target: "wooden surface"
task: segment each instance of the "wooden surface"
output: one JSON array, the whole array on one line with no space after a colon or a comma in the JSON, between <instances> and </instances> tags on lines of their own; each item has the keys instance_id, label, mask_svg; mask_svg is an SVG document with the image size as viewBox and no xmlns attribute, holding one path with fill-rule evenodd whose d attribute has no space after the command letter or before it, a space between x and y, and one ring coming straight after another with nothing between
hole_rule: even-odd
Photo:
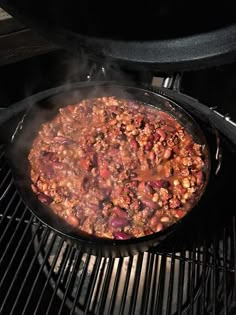
<instances>
[{"instance_id":1,"label":"wooden surface","mask_svg":"<svg viewBox=\"0 0 236 315\"><path fill-rule=\"evenodd\" d=\"M0 8L0 66L12 63L32 57L38 55L46 53L53 50L58 49L55 45L49 42L31 30L27 28L21 23Z\"/></svg>"}]
</instances>

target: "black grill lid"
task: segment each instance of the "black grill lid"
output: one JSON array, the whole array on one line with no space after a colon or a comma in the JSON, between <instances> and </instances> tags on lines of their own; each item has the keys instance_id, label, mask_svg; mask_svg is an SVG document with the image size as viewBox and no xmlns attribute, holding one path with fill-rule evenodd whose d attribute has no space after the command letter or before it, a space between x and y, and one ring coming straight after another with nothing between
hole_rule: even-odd
<instances>
[{"instance_id":1,"label":"black grill lid","mask_svg":"<svg viewBox=\"0 0 236 315\"><path fill-rule=\"evenodd\" d=\"M95 1L37 0L33 1L29 0L0 0L0 4L8 11L52 40L69 49L77 51L83 48L88 51L93 52L98 56L106 57L132 67L150 68L160 70L192 69L198 67L204 67L228 62L236 58L236 17L233 4L225 2L215 3L211 6L209 1L202 2L161 0L149 0L132 3L120 1L112 2Z\"/></svg>"}]
</instances>

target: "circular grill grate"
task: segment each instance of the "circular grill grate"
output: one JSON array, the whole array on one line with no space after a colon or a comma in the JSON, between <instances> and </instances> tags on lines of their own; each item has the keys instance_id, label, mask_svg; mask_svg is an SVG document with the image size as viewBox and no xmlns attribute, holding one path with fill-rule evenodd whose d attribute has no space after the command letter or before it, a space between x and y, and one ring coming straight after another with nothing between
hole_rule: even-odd
<instances>
[{"instance_id":1,"label":"circular grill grate","mask_svg":"<svg viewBox=\"0 0 236 315\"><path fill-rule=\"evenodd\" d=\"M235 266L236 262L236 225L235 217L228 211L229 220L220 227L213 237L204 240L201 246L194 245L191 249L182 248L179 252L165 251L161 252L153 251L131 257L113 259L96 257L79 251L75 246L62 238L38 221L30 212L24 204L15 188L13 178L5 157L3 146L0 150L0 290L0 314L106 314L229 314L234 312L235 289L234 285L236 278Z\"/></svg>"},{"instance_id":2,"label":"circular grill grate","mask_svg":"<svg viewBox=\"0 0 236 315\"><path fill-rule=\"evenodd\" d=\"M74 247L69 245L65 242L60 248L61 239L58 237L54 240L54 233L51 232L46 241L38 258L40 265L44 264L44 272L50 283L55 293L69 309L74 309L77 315L82 310L90 311L96 315L101 306L105 314L119 314L121 309L126 315L132 308L135 314L154 313L160 312L162 314L170 313L175 314L180 308L182 313L187 313L190 307L190 300L196 301L201 292L203 278L204 276L206 281L209 277L209 267L204 268L200 263L195 271L193 268L193 260L199 261L203 261L203 249L199 249L192 253L188 251L181 253L176 253L180 258L168 257L164 254L160 255L151 253L140 254L133 257L111 259L107 258L98 258L94 256L81 253ZM35 251L39 246L41 239L38 234L35 240ZM189 262L184 261L185 258L189 258ZM50 247L50 255L47 254ZM156 295L156 303L153 304Z\"/></svg>"},{"instance_id":3,"label":"circular grill grate","mask_svg":"<svg viewBox=\"0 0 236 315\"><path fill-rule=\"evenodd\" d=\"M173 252L165 253L145 253L130 257L117 259L101 258L82 253L73 245L63 239L37 221L24 205L15 189L11 174L4 156L5 152L1 151L0 170L1 181L0 190L1 194L0 221L1 230L0 241L1 252L0 265L0 285L1 291L0 304L1 314L27 314L35 312L35 314L79 314L83 313L94 314L142 314L146 313L151 314L219 314L224 311L229 311L234 299L235 255L235 217L229 226L223 228L211 243L205 243L202 247L191 250L183 250L178 253Z\"/></svg>"}]
</instances>

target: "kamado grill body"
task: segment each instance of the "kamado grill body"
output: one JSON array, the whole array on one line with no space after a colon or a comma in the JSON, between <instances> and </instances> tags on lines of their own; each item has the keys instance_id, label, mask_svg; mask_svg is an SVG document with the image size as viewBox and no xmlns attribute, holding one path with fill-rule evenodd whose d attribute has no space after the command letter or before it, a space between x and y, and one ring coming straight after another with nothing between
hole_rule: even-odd
<instances>
[{"instance_id":1,"label":"kamado grill body","mask_svg":"<svg viewBox=\"0 0 236 315\"><path fill-rule=\"evenodd\" d=\"M235 188L231 181L236 176L235 157L236 133L235 115L231 118L220 113L232 111L234 107L217 109L218 102L207 94L204 102L207 106L195 99L201 97L201 81L209 76L209 85L215 87L210 78L214 77L214 73L221 73L223 80L233 73L226 66L213 69L183 73L182 71L229 62L236 59L235 30L234 17L229 7L220 8L226 13L220 20L220 9L216 7L212 24L207 23L207 9L201 27L188 16L189 29L179 26L174 32L172 27L168 27L165 33L152 31L148 33L144 30L135 38L135 30L132 26L124 38L124 29L112 27L110 33L103 23L96 28L96 19L90 24L90 7L80 6L87 14L81 22L81 28L76 22L70 9L79 5L73 2L70 7L63 1L55 2L35 2L33 6L29 0L20 2L1 0L0 4L40 32L57 43L67 46L76 54L76 59L81 57L80 53L89 53L89 58L73 80L80 81L54 88L51 87L65 82L57 77L56 70L61 70L56 62L52 74L45 66L48 58L53 63L54 55L35 59L32 64L41 65L43 74L50 75L54 79L39 92L2 110L0 117L1 144L0 159L0 247L1 252L0 263L0 314L231 314L235 314L236 248L236 225L234 205ZM135 85L158 93L162 96L179 104L194 117L205 135L210 149L212 165L210 180L205 194L190 216L186 216L186 222L167 237L160 239L157 246L133 256L134 252L124 247L119 253L131 256L115 258L110 248L105 248L106 255L97 249L59 234L39 220L27 207L15 180L15 171L5 147L20 131L24 126L24 119L33 104L74 88L94 84L102 85L103 80L115 80L117 84ZM159 18L173 17L176 8L184 15L181 2L178 7L169 2L159 6L157 12ZM32 77L25 75L23 85L27 85ZM145 13L138 10L137 17ZM185 6L188 12L192 11L191 7ZM44 75L36 81L43 82ZM16 99L24 99L21 93ZM171 75L176 69L180 73ZM223 87L220 95L225 95ZM149 15L152 6L150 1ZM15 67L11 67L12 75ZM195 83L194 88L189 82Z\"/></svg>"}]
</instances>

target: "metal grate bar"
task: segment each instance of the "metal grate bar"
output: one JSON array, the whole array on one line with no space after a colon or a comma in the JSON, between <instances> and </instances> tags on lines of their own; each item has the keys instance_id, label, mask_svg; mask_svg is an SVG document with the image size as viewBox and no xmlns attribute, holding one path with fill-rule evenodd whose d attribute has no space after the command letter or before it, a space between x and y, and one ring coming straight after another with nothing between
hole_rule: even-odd
<instances>
[{"instance_id":1,"label":"metal grate bar","mask_svg":"<svg viewBox=\"0 0 236 315\"><path fill-rule=\"evenodd\" d=\"M13 179L11 179L9 183L2 193L1 192L0 201L3 200L6 195L11 187L12 187L13 183Z\"/></svg>"},{"instance_id":2,"label":"metal grate bar","mask_svg":"<svg viewBox=\"0 0 236 315\"><path fill-rule=\"evenodd\" d=\"M15 235L19 229L21 225L21 223L28 210L29 209L25 208L22 216L21 219L18 223L15 229L15 231L12 235L6 247L5 248L4 252L2 254L0 261L0 266L1 264L5 258L5 256L9 248L12 243L13 239L14 239ZM5 230L4 231L5 233Z\"/></svg>"},{"instance_id":3,"label":"metal grate bar","mask_svg":"<svg viewBox=\"0 0 236 315\"><path fill-rule=\"evenodd\" d=\"M2 180L0 184L0 189L2 189L2 188L5 184L5 183L11 174L11 172L9 169L6 174Z\"/></svg>"},{"instance_id":4,"label":"metal grate bar","mask_svg":"<svg viewBox=\"0 0 236 315\"><path fill-rule=\"evenodd\" d=\"M0 225L2 222L6 217L8 213L8 212L11 208L13 202L17 195L18 197L18 194L17 193L16 190L8 203L8 205L7 205L3 214L3 215L0 220Z\"/></svg>"},{"instance_id":5,"label":"metal grate bar","mask_svg":"<svg viewBox=\"0 0 236 315\"><path fill-rule=\"evenodd\" d=\"M15 216L14 221L18 222L21 221L22 223L21 218L17 217L16 217ZM5 219L10 220L11 220L12 216L10 215L9 215L5 217ZM22 221L24 222L23 223L27 224L30 222L28 221L30 220L26 219ZM37 222L32 222L33 227L34 226L40 224ZM4 215L0 213L0 218L4 217L2 216ZM42 224L41 226L43 227L47 227L46 226Z\"/></svg>"},{"instance_id":6,"label":"metal grate bar","mask_svg":"<svg viewBox=\"0 0 236 315\"><path fill-rule=\"evenodd\" d=\"M166 314L169 315L171 314L172 310L172 302L171 304L173 294L173 290L174 274L175 266L174 251L172 254L171 260L171 264L169 280L168 292L167 301L167 305Z\"/></svg>"},{"instance_id":7,"label":"metal grate bar","mask_svg":"<svg viewBox=\"0 0 236 315\"><path fill-rule=\"evenodd\" d=\"M49 303L47 309L46 315L48 315L52 306L52 304L58 289L63 275L67 264L70 259L72 258L73 252L73 248L74 247L70 246L66 254L64 258L63 256L63 261L61 266L60 269L59 275L57 281L52 295Z\"/></svg>"},{"instance_id":8,"label":"metal grate bar","mask_svg":"<svg viewBox=\"0 0 236 315\"><path fill-rule=\"evenodd\" d=\"M89 312L89 308L92 300L93 293L94 295L94 290L96 282L97 277L98 278L100 263L101 265L102 258L100 257L96 257L96 259L92 275L91 277L92 281L90 284L88 292L90 293L86 296L85 313L86 314L90 313Z\"/></svg>"},{"instance_id":9,"label":"metal grate bar","mask_svg":"<svg viewBox=\"0 0 236 315\"><path fill-rule=\"evenodd\" d=\"M72 269L74 265L74 261L73 257L74 257L76 251L79 251L80 253L80 250L78 250L77 246L72 244L71 242L71 244L73 249L72 253L72 257L69 257L68 261L67 262L65 270L62 276L61 283L63 283L63 285L66 285L69 275L70 277L71 269ZM65 241L65 245L67 243L66 239ZM62 256L63 258L64 256L64 252Z\"/></svg>"},{"instance_id":10,"label":"metal grate bar","mask_svg":"<svg viewBox=\"0 0 236 315\"><path fill-rule=\"evenodd\" d=\"M108 259L108 264L104 281L101 292L101 295L99 300L97 304L97 308L98 310L106 308L105 307L106 302L109 286L110 282L113 268L114 266L114 259Z\"/></svg>"},{"instance_id":11,"label":"metal grate bar","mask_svg":"<svg viewBox=\"0 0 236 315\"><path fill-rule=\"evenodd\" d=\"M28 210L26 207L25 208L20 221L18 223L14 230L14 232L11 237L5 248L4 252L2 253L0 261L0 265L1 265L5 258L7 253L8 253L10 247L13 242L13 240L15 237L17 232L18 232L22 222L23 222L24 217L26 214ZM28 226L26 229L24 234L23 234L21 239L16 249L15 250L11 260L4 275L0 284L0 288L1 287L11 267L12 263L16 256L20 245L26 234L26 232L29 228L30 226L30 222ZM18 209L20 202L19 202L17 206L17 210ZM3 233L3 235L5 234L6 230L6 228ZM33 217L30 218L33 220ZM3 306L4 308L4 305Z\"/></svg>"},{"instance_id":12,"label":"metal grate bar","mask_svg":"<svg viewBox=\"0 0 236 315\"><path fill-rule=\"evenodd\" d=\"M16 227L14 232L11 237L10 240L7 245L4 252L3 253L0 260L0 265L1 265L10 246L11 245L14 238L20 227L24 217L28 210L25 208L21 219L18 223ZM11 261L9 265L8 266L10 269L10 265L12 261L17 253L18 247L21 245L22 240L26 234L26 233L30 226L30 221L27 227L27 228L22 236L21 241L21 242L19 242ZM33 215L31 218L31 222L33 219ZM0 286L1 288L1 284L0 282Z\"/></svg>"},{"instance_id":13,"label":"metal grate bar","mask_svg":"<svg viewBox=\"0 0 236 315\"><path fill-rule=\"evenodd\" d=\"M194 296L195 280L196 271L195 266L197 266L193 263L190 263L191 268L189 269L191 270L190 277L189 285L190 295L189 293L190 299L190 314L193 314L194 304ZM195 248L194 246L192 253L191 251L192 258L193 260L195 256L196 258L196 253Z\"/></svg>"},{"instance_id":14,"label":"metal grate bar","mask_svg":"<svg viewBox=\"0 0 236 315\"><path fill-rule=\"evenodd\" d=\"M117 268L116 275L114 282L114 284L112 292L108 309L108 314L112 314L114 310L115 303L115 299L117 294L118 285L119 285L120 278L123 262L123 258L119 258L121 259L118 259L118 264Z\"/></svg>"},{"instance_id":15,"label":"metal grate bar","mask_svg":"<svg viewBox=\"0 0 236 315\"><path fill-rule=\"evenodd\" d=\"M158 285L157 292L157 296L154 311L155 314L161 314L163 305L163 299L164 289L166 270L166 256L164 255L162 255L161 260L161 264L160 268Z\"/></svg>"},{"instance_id":16,"label":"metal grate bar","mask_svg":"<svg viewBox=\"0 0 236 315\"><path fill-rule=\"evenodd\" d=\"M34 311L34 314L40 313L38 311L44 295L48 284L51 276L55 267L57 261L61 250L64 242L64 239L62 238L60 238L60 241L54 258L52 264L46 281L44 285L38 300L36 307Z\"/></svg>"},{"instance_id":17,"label":"metal grate bar","mask_svg":"<svg viewBox=\"0 0 236 315\"><path fill-rule=\"evenodd\" d=\"M187 300L188 302L189 303L190 296L190 292L191 278L192 264L190 263L188 263L186 264L187 268L187 273L186 278L187 276L186 280L187 284L186 288L187 286ZM187 251L187 254L190 259L191 256L191 251ZM191 308L189 307L188 307L188 309ZM188 306L190 305L188 304Z\"/></svg>"},{"instance_id":18,"label":"metal grate bar","mask_svg":"<svg viewBox=\"0 0 236 315\"><path fill-rule=\"evenodd\" d=\"M212 262L208 261L205 262L206 267L213 269L215 267L219 270L222 271L227 271L233 273L235 272L235 268L226 265L226 266L219 264L218 264L215 266L214 266ZM174 254L174 259L188 263L195 263L196 265L203 266L203 261L200 259L193 259L189 257L185 257ZM166 257L172 258L172 253L170 252L165 252ZM162 255L162 253L158 252L157 253L157 254ZM201 254L201 252L198 253Z\"/></svg>"},{"instance_id":19,"label":"metal grate bar","mask_svg":"<svg viewBox=\"0 0 236 315\"><path fill-rule=\"evenodd\" d=\"M22 203L21 200L19 200L15 208L15 212L14 210L13 214L5 227L4 231L1 236L0 239L0 243L1 243L7 232L8 231L11 224L14 219L15 215L16 217L16 213L17 213L19 208ZM27 209L26 207L25 210L24 215Z\"/></svg>"},{"instance_id":20,"label":"metal grate bar","mask_svg":"<svg viewBox=\"0 0 236 315\"><path fill-rule=\"evenodd\" d=\"M141 271L142 267L143 259L143 254L139 254L138 257L137 261L137 265L135 275L135 281L134 281L132 294L130 299L131 301L130 309L129 310L129 314L137 314L135 313L137 298L138 292L140 280Z\"/></svg>"},{"instance_id":21,"label":"metal grate bar","mask_svg":"<svg viewBox=\"0 0 236 315\"><path fill-rule=\"evenodd\" d=\"M206 280L206 248L208 248L206 242L204 242L203 249L204 247L203 256L203 260L202 277L202 284L201 301L200 307L201 309L201 314L205 314L206 294L205 296Z\"/></svg>"},{"instance_id":22,"label":"metal grate bar","mask_svg":"<svg viewBox=\"0 0 236 315\"><path fill-rule=\"evenodd\" d=\"M34 279L34 283L33 281L31 289L31 294L30 293L27 299L22 313L24 314L25 313L31 298L31 295L32 295L34 291L40 275L46 262L48 258L54 243L57 236L54 232L53 235L53 236L48 247L47 251L46 251L44 259L42 263L41 264L40 269L39 269L37 274ZM41 248L41 247L39 245L38 250L39 253ZM37 230L37 227L36 228ZM41 245L41 242L40 243Z\"/></svg>"},{"instance_id":23,"label":"metal grate bar","mask_svg":"<svg viewBox=\"0 0 236 315\"><path fill-rule=\"evenodd\" d=\"M107 266L107 262L106 258L102 258L100 264L98 274L96 278L97 278L92 290L93 292L90 303L86 303L87 306L85 307L87 308L86 313L90 313L94 314L95 312L97 302L101 293L102 283L103 283L105 271ZM86 300L87 302L87 299Z\"/></svg>"},{"instance_id":24,"label":"metal grate bar","mask_svg":"<svg viewBox=\"0 0 236 315\"><path fill-rule=\"evenodd\" d=\"M180 315L181 315L182 311L183 292L184 274L185 266L185 262L182 260L180 260L179 276L178 283L178 290L177 305L178 305L177 309L177 313ZM181 254L181 256L184 256L185 251L182 251Z\"/></svg>"},{"instance_id":25,"label":"metal grate bar","mask_svg":"<svg viewBox=\"0 0 236 315\"><path fill-rule=\"evenodd\" d=\"M202 265L196 264L195 283L196 283L199 278L201 278ZM195 303L194 313L196 314L200 314L201 310L201 302L200 304L201 299L200 298L197 302L199 303ZM202 252L196 251L196 260L200 260L202 256ZM201 286L200 289L201 291ZM200 293L201 295L201 292Z\"/></svg>"},{"instance_id":26,"label":"metal grate bar","mask_svg":"<svg viewBox=\"0 0 236 315\"><path fill-rule=\"evenodd\" d=\"M22 259L18 267L14 277L8 290L1 307L0 311L0 315L1 313L9 296L11 292L15 282L19 274L25 258L28 252L31 245L32 245L33 241L34 238L37 233L37 229L36 231L33 238L32 238L31 242L29 242L24 253L22 257ZM31 225L31 221L33 220L33 214L25 230L19 242L14 254L11 259L1 281L0 286L1 287L7 275L14 260L17 255L19 250L28 231Z\"/></svg>"},{"instance_id":27,"label":"metal grate bar","mask_svg":"<svg viewBox=\"0 0 236 315\"><path fill-rule=\"evenodd\" d=\"M125 280L122 296L121 303L120 307L119 314L124 314L124 310L126 305L127 294L129 283L132 267L133 261L133 257L129 257L128 266Z\"/></svg>"},{"instance_id":28,"label":"metal grate bar","mask_svg":"<svg viewBox=\"0 0 236 315\"><path fill-rule=\"evenodd\" d=\"M150 253L147 253L147 261L144 280L143 286L143 290L141 308L141 314L147 314L149 295L150 297L150 286L152 274L152 270L154 258L154 254Z\"/></svg>"},{"instance_id":29,"label":"metal grate bar","mask_svg":"<svg viewBox=\"0 0 236 315\"><path fill-rule=\"evenodd\" d=\"M40 242L40 246L35 254L35 255L32 260L26 273L23 281L20 288L19 287L19 291L12 308L11 314L13 314L19 300L26 283L26 282L33 267L37 259L38 253L39 255L41 245L42 245L46 238L48 233L48 229L45 229L42 234L42 237Z\"/></svg>"},{"instance_id":30,"label":"metal grate bar","mask_svg":"<svg viewBox=\"0 0 236 315\"><path fill-rule=\"evenodd\" d=\"M152 277L151 286L150 286L152 294L151 293L150 302L150 308L149 312L150 314L154 314L154 309L156 293L156 285L158 282L157 277L158 269L159 255L155 255L154 257L154 261Z\"/></svg>"},{"instance_id":31,"label":"metal grate bar","mask_svg":"<svg viewBox=\"0 0 236 315\"><path fill-rule=\"evenodd\" d=\"M73 300L73 305L72 305L70 313L71 315L73 314L77 304L78 298L82 288L82 285L86 276L90 259L91 259L91 256L88 254L86 254L86 258L84 267L78 283L77 286L77 288L74 301Z\"/></svg>"},{"instance_id":32,"label":"metal grate bar","mask_svg":"<svg viewBox=\"0 0 236 315\"><path fill-rule=\"evenodd\" d=\"M81 251L77 250L75 255L75 259L71 272L70 271L67 285L66 290L63 296L63 297L58 314L62 314L63 310L63 305L64 307L67 297L68 299L69 292L72 286L73 282L73 280L76 276L77 267L79 266L82 258L82 254Z\"/></svg>"}]
</instances>

